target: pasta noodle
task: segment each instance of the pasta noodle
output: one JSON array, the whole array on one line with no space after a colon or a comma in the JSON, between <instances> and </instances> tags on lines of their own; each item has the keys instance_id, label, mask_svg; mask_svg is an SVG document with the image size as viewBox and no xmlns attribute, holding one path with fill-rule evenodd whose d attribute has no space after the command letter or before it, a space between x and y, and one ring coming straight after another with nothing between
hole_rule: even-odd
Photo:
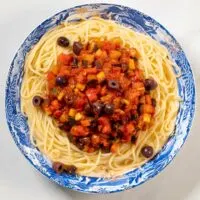
<instances>
[{"instance_id":1,"label":"pasta noodle","mask_svg":"<svg viewBox=\"0 0 200 200\"><path fill-rule=\"evenodd\" d=\"M73 23L66 22L47 32L27 55L24 68L25 72L21 89L21 110L28 118L28 122L30 129L31 142L35 141L35 144L39 149L43 153L52 161L59 161L65 164L72 164L76 166L79 174L84 175L110 177L120 175L132 169L140 166L148 160L139 154L142 147L146 144L151 145L156 153L160 150L169 137L173 132L179 104L176 76L173 70L173 63L169 58L169 54L166 48L161 45L150 37L146 35L136 32L131 29L118 24L110 20L106 20L96 17L94 17L84 21ZM48 116L43 112L35 108L32 104L32 98L36 95L45 96L47 91L46 74L52 65L56 65L57 57L60 53L70 53L71 49L63 49L56 44L56 39L61 36L66 36L71 42L80 41L85 44L92 38L100 38L109 40L113 38L120 37L124 47L135 47L140 53L141 57L139 60L139 68L143 70L145 77L152 77L157 81L158 85L157 89L152 92L152 96L157 100L155 117L153 125L145 131L141 131L138 137L136 144L121 144L116 154L108 153L104 153L100 151L92 153L87 153L80 150L69 141L64 132L57 127L54 119Z\"/></svg>"}]
</instances>

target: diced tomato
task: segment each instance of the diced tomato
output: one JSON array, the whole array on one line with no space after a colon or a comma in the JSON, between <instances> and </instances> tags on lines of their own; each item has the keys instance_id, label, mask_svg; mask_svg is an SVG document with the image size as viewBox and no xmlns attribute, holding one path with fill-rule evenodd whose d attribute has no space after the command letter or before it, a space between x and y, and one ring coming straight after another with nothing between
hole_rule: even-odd
<instances>
[{"instance_id":1,"label":"diced tomato","mask_svg":"<svg viewBox=\"0 0 200 200\"><path fill-rule=\"evenodd\" d=\"M71 72L70 76L74 78L75 76L83 72L83 68L79 67L81 68L71 68Z\"/></svg>"},{"instance_id":2,"label":"diced tomato","mask_svg":"<svg viewBox=\"0 0 200 200\"><path fill-rule=\"evenodd\" d=\"M66 76L69 76L71 72L70 73L70 68L67 66L63 65L60 67L59 74L59 75L64 76L62 75Z\"/></svg>"},{"instance_id":3,"label":"diced tomato","mask_svg":"<svg viewBox=\"0 0 200 200\"><path fill-rule=\"evenodd\" d=\"M111 94L107 94L109 95L102 96L101 99L102 102L107 103L112 102L113 99L113 95Z\"/></svg>"},{"instance_id":4,"label":"diced tomato","mask_svg":"<svg viewBox=\"0 0 200 200\"><path fill-rule=\"evenodd\" d=\"M73 136L80 136L78 137L82 136L86 136L90 133L89 132L88 128L84 127L80 125L75 125L77 126L73 126L71 129L71 131L70 131Z\"/></svg>"},{"instance_id":5,"label":"diced tomato","mask_svg":"<svg viewBox=\"0 0 200 200\"><path fill-rule=\"evenodd\" d=\"M86 83L86 81L87 79L85 74L81 73L79 73L76 77L76 81L79 83Z\"/></svg>"},{"instance_id":6,"label":"diced tomato","mask_svg":"<svg viewBox=\"0 0 200 200\"><path fill-rule=\"evenodd\" d=\"M122 142L130 142L131 140L131 135L124 135L122 138Z\"/></svg>"},{"instance_id":7,"label":"diced tomato","mask_svg":"<svg viewBox=\"0 0 200 200\"><path fill-rule=\"evenodd\" d=\"M102 96L106 95L107 91L107 87L105 86L101 88L101 93L100 91L101 96Z\"/></svg>"},{"instance_id":8,"label":"diced tomato","mask_svg":"<svg viewBox=\"0 0 200 200\"><path fill-rule=\"evenodd\" d=\"M145 101L145 96L142 96L141 98L140 96L139 103L144 104L145 104L146 100Z\"/></svg>"},{"instance_id":9,"label":"diced tomato","mask_svg":"<svg viewBox=\"0 0 200 200\"><path fill-rule=\"evenodd\" d=\"M124 90L128 90L129 87L131 83L131 81L127 78L122 75L120 77L120 82L121 86Z\"/></svg>"},{"instance_id":10,"label":"diced tomato","mask_svg":"<svg viewBox=\"0 0 200 200\"><path fill-rule=\"evenodd\" d=\"M60 110L56 110L53 114L54 117L57 118L58 118L62 115L62 111Z\"/></svg>"},{"instance_id":11,"label":"diced tomato","mask_svg":"<svg viewBox=\"0 0 200 200\"><path fill-rule=\"evenodd\" d=\"M50 99L49 98L45 98L43 101L42 106L43 109L49 106L50 103Z\"/></svg>"},{"instance_id":12,"label":"diced tomato","mask_svg":"<svg viewBox=\"0 0 200 200\"><path fill-rule=\"evenodd\" d=\"M132 135L135 129L134 124L130 122L131 123L126 124L124 127L124 134L127 135Z\"/></svg>"},{"instance_id":13,"label":"diced tomato","mask_svg":"<svg viewBox=\"0 0 200 200\"><path fill-rule=\"evenodd\" d=\"M55 80L52 80L48 82L48 88L50 91L53 87L54 89L55 84Z\"/></svg>"},{"instance_id":14,"label":"diced tomato","mask_svg":"<svg viewBox=\"0 0 200 200\"><path fill-rule=\"evenodd\" d=\"M121 75L121 67L114 67L112 70L112 71L115 76L116 77L120 77Z\"/></svg>"},{"instance_id":15,"label":"diced tomato","mask_svg":"<svg viewBox=\"0 0 200 200\"><path fill-rule=\"evenodd\" d=\"M111 127L110 126L106 126L102 128L102 133L107 134L109 134L111 131Z\"/></svg>"},{"instance_id":16,"label":"diced tomato","mask_svg":"<svg viewBox=\"0 0 200 200\"><path fill-rule=\"evenodd\" d=\"M115 121L119 121L121 119L121 115L119 113L115 113L112 115L112 119Z\"/></svg>"},{"instance_id":17,"label":"diced tomato","mask_svg":"<svg viewBox=\"0 0 200 200\"><path fill-rule=\"evenodd\" d=\"M75 106L77 110L78 111L82 111L84 108L85 103L86 105L87 100L84 98L77 98L75 102Z\"/></svg>"},{"instance_id":18,"label":"diced tomato","mask_svg":"<svg viewBox=\"0 0 200 200\"><path fill-rule=\"evenodd\" d=\"M50 90L54 87L55 83L55 74L54 73L50 71L50 73L49 71L47 75L48 85L48 89Z\"/></svg>"},{"instance_id":19,"label":"diced tomato","mask_svg":"<svg viewBox=\"0 0 200 200\"><path fill-rule=\"evenodd\" d=\"M140 92L138 91L134 92L136 91L131 90L126 92L128 93L127 94L130 100L134 101L134 99L140 96ZM132 101L132 103L133 103L133 102Z\"/></svg>"},{"instance_id":20,"label":"diced tomato","mask_svg":"<svg viewBox=\"0 0 200 200\"><path fill-rule=\"evenodd\" d=\"M138 91L145 91L144 84L143 82L134 82L133 87Z\"/></svg>"},{"instance_id":21,"label":"diced tomato","mask_svg":"<svg viewBox=\"0 0 200 200\"><path fill-rule=\"evenodd\" d=\"M56 110L60 108L61 105L60 104L58 101L59 100L54 99L56 100L54 100L51 102L51 106L55 107L54 108L55 110L56 108Z\"/></svg>"},{"instance_id":22,"label":"diced tomato","mask_svg":"<svg viewBox=\"0 0 200 200\"><path fill-rule=\"evenodd\" d=\"M93 147L88 147L87 151L88 153L92 153L95 152L95 148Z\"/></svg>"},{"instance_id":23,"label":"diced tomato","mask_svg":"<svg viewBox=\"0 0 200 200\"><path fill-rule=\"evenodd\" d=\"M95 134L93 134L91 138L92 145L95 146L99 145L100 141L100 136L99 136Z\"/></svg>"},{"instance_id":24,"label":"diced tomato","mask_svg":"<svg viewBox=\"0 0 200 200\"><path fill-rule=\"evenodd\" d=\"M69 77L68 80L68 84L73 88L74 85L75 87L75 83L76 83L73 77Z\"/></svg>"},{"instance_id":25,"label":"diced tomato","mask_svg":"<svg viewBox=\"0 0 200 200\"><path fill-rule=\"evenodd\" d=\"M111 147L111 151L112 153L116 153L119 146L119 144L117 143L113 143Z\"/></svg>"},{"instance_id":26,"label":"diced tomato","mask_svg":"<svg viewBox=\"0 0 200 200\"><path fill-rule=\"evenodd\" d=\"M115 99L114 97L113 103L116 109L118 109L121 105L121 97L116 97Z\"/></svg>"},{"instance_id":27,"label":"diced tomato","mask_svg":"<svg viewBox=\"0 0 200 200\"><path fill-rule=\"evenodd\" d=\"M59 121L63 123L67 121L68 113L69 112L64 111L66 112L63 112L59 119Z\"/></svg>"},{"instance_id":28,"label":"diced tomato","mask_svg":"<svg viewBox=\"0 0 200 200\"><path fill-rule=\"evenodd\" d=\"M110 143L109 143L108 139L101 137L100 142L104 147L109 147Z\"/></svg>"},{"instance_id":29,"label":"diced tomato","mask_svg":"<svg viewBox=\"0 0 200 200\"><path fill-rule=\"evenodd\" d=\"M155 112L155 108L151 105L147 104L145 104L141 106L140 112L142 113L146 113L153 114Z\"/></svg>"},{"instance_id":30,"label":"diced tomato","mask_svg":"<svg viewBox=\"0 0 200 200\"><path fill-rule=\"evenodd\" d=\"M127 50L123 49L122 51L121 60L122 63L128 63L129 57L130 59L130 54Z\"/></svg>"},{"instance_id":31,"label":"diced tomato","mask_svg":"<svg viewBox=\"0 0 200 200\"><path fill-rule=\"evenodd\" d=\"M46 111L44 112L48 114L46 115L51 115L52 113L52 109L51 111L50 107L44 107L43 110Z\"/></svg>"},{"instance_id":32,"label":"diced tomato","mask_svg":"<svg viewBox=\"0 0 200 200\"><path fill-rule=\"evenodd\" d=\"M65 54L63 53L59 55L58 58L58 63L64 65L69 65L73 58L73 54Z\"/></svg>"},{"instance_id":33,"label":"diced tomato","mask_svg":"<svg viewBox=\"0 0 200 200\"><path fill-rule=\"evenodd\" d=\"M108 117L100 117L98 120L98 122L101 126L101 130L100 131L105 134L109 134L111 131L111 126L110 121Z\"/></svg>"},{"instance_id":34,"label":"diced tomato","mask_svg":"<svg viewBox=\"0 0 200 200\"><path fill-rule=\"evenodd\" d=\"M47 80L50 81L54 79L55 79L56 76L55 75L52 71L49 71L47 75Z\"/></svg>"},{"instance_id":35,"label":"diced tomato","mask_svg":"<svg viewBox=\"0 0 200 200\"><path fill-rule=\"evenodd\" d=\"M105 62L103 66L103 70L105 74L109 74L111 72L112 68L112 66L110 62Z\"/></svg>"},{"instance_id":36,"label":"diced tomato","mask_svg":"<svg viewBox=\"0 0 200 200\"><path fill-rule=\"evenodd\" d=\"M100 57L101 60L105 60L108 56L107 52L106 51L102 51L102 53Z\"/></svg>"},{"instance_id":37,"label":"diced tomato","mask_svg":"<svg viewBox=\"0 0 200 200\"><path fill-rule=\"evenodd\" d=\"M135 105L132 106L139 104L139 97L135 97L133 101L131 102Z\"/></svg>"},{"instance_id":38,"label":"diced tomato","mask_svg":"<svg viewBox=\"0 0 200 200\"><path fill-rule=\"evenodd\" d=\"M59 70L58 66L54 66L53 68L52 66L51 72L55 74L56 75L57 75Z\"/></svg>"},{"instance_id":39,"label":"diced tomato","mask_svg":"<svg viewBox=\"0 0 200 200\"><path fill-rule=\"evenodd\" d=\"M115 131L111 132L111 136L115 138L116 136L117 138L117 132L113 132Z\"/></svg>"},{"instance_id":40,"label":"diced tomato","mask_svg":"<svg viewBox=\"0 0 200 200\"><path fill-rule=\"evenodd\" d=\"M116 48L115 44L109 41L104 41L102 47L102 49L107 51L114 50Z\"/></svg>"},{"instance_id":41,"label":"diced tomato","mask_svg":"<svg viewBox=\"0 0 200 200\"><path fill-rule=\"evenodd\" d=\"M152 104L151 97L150 95L145 95L145 99L146 103L147 104L151 105Z\"/></svg>"},{"instance_id":42,"label":"diced tomato","mask_svg":"<svg viewBox=\"0 0 200 200\"><path fill-rule=\"evenodd\" d=\"M143 78L143 72L141 70L137 69L136 71L135 69L135 78L134 76L135 81L141 81Z\"/></svg>"},{"instance_id":43,"label":"diced tomato","mask_svg":"<svg viewBox=\"0 0 200 200\"><path fill-rule=\"evenodd\" d=\"M97 74L98 70L95 68L89 68L85 69L86 74Z\"/></svg>"},{"instance_id":44,"label":"diced tomato","mask_svg":"<svg viewBox=\"0 0 200 200\"><path fill-rule=\"evenodd\" d=\"M90 88L86 90L86 94L90 102L93 102L97 100L98 99L97 95L99 91L95 88Z\"/></svg>"},{"instance_id":45,"label":"diced tomato","mask_svg":"<svg viewBox=\"0 0 200 200\"><path fill-rule=\"evenodd\" d=\"M56 109L54 106L51 105L50 104L49 109L51 112L52 113L57 110Z\"/></svg>"},{"instance_id":46,"label":"diced tomato","mask_svg":"<svg viewBox=\"0 0 200 200\"><path fill-rule=\"evenodd\" d=\"M89 119L84 119L86 120L81 120L81 124L82 126L86 126L86 127L90 126L91 123Z\"/></svg>"}]
</instances>

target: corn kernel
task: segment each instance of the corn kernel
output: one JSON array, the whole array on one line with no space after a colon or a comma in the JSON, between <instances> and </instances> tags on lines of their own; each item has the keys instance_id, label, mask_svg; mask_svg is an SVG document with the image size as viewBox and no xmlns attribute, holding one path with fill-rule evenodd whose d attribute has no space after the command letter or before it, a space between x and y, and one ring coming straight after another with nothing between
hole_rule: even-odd
<instances>
[{"instance_id":1,"label":"corn kernel","mask_svg":"<svg viewBox=\"0 0 200 200\"><path fill-rule=\"evenodd\" d=\"M59 94L57 98L58 98L58 99L60 102L63 98L65 94L66 93L62 90Z\"/></svg>"},{"instance_id":2,"label":"corn kernel","mask_svg":"<svg viewBox=\"0 0 200 200\"><path fill-rule=\"evenodd\" d=\"M97 74L97 78L99 82L102 82L105 78L105 74L102 70L102 72L100 72Z\"/></svg>"},{"instance_id":3,"label":"corn kernel","mask_svg":"<svg viewBox=\"0 0 200 200\"><path fill-rule=\"evenodd\" d=\"M109 55L111 59L119 59L120 55L121 57L121 52L116 50L111 50Z\"/></svg>"},{"instance_id":4,"label":"corn kernel","mask_svg":"<svg viewBox=\"0 0 200 200\"><path fill-rule=\"evenodd\" d=\"M102 54L102 50L100 49L98 49L95 54L95 56L100 57Z\"/></svg>"},{"instance_id":5,"label":"corn kernel","mask_svg":"<svg viewBox=\"0 0 200 200\"><path fill-rule=\"evenodd\" d=\"M68 111L70 112L67 114L71 117L74 117L76 114L76 110L72 108Z\"/></svg>"},{"instance_id":6,"label":"corn kernel","mask_svg":"<svg viewBox=\"0 0 200 200\"><path fill-rule=\"evenodd\" d=\"M146 123L150 123L151 119L151 115L146 113L144 113L143 116L143 121Z\"/></svg>"},{"instance_id":7,"label":"corn kernel","mask_svg":"<svg viewBox=\"0 0 200 200\"><path fill-rule=\"evenodd\" d=\"M81 113L77 113L75 116L75 120L77 121L81 120L83 116L82 115Z\"/></svg>"},{"instance_id":8,"label":"corn kernel","mask_svg":"<svg viewBox=\"0 0 200 200\"><path fill-rule=\"evenodd\" d=\"M106 95L102 97L101 96L101 101L106 102L110 102L110 101L112 97L109 93L108 95Z\"/></svg>"},{"instance_id":9,"label":"corn kernel","mask_svg":"<svg viewBox=\"0 0 200 200\"><path fill-rule=\"evenodd\" d=\"M88 74L90 75L87 75L87 79L88 81L92 80L96 80L97 79L96 75L92 74Z\"/></svg>"},{"instance_id":10,"label":"corn kernel","mask_svg":"<svg viewBox=\"0 0 200 200\"><path fill-rule=\"evenodd\" d=\"M63 113L60 117L59 119L61 123L62 121L64 123L66 121L67 117L66 113Z\"/></svg>"},{"instance_id":11,"label":"corn kernel","mask_svg":"<svg viewBox=\"0 0 200 200\"><path fill-rule=\"evenodd\" d=\"M122 103L123 103L127 105L131 104L130 103L127 99L122 99Z\"/></svg>"},{"instance_id":12,"label":"corn kernel","mask_svg":"<svg viewBox=\"0 0 200 200\"><path fill-rule=\"evenodd\" d=\"M83 91L85 88L85 84L77 83L76 88L80 90L81 91Z\"/></svg>"},{"instance_id":13,"label":"corn kernel","mask_svg":"<svg viewBox=\"0 0 200 200\"><path fill-rule=\"evenodd\" d=\"M87 64L92 64L94 60L94 55L90 54L87 54L83 56L83 60L85 60L89 63Z\"/></svg>"},{"instance_id":14,"label":"corn kernel","mask_svg":"<svg viewBox=\"0 0 200 200\"><path fill-rule=\"evenodd\" d=\"M135 68L135 64L133 59L129 59L129 63L128 66L129 64L129 69L132 70L136 69Z\"/></svg>"}]
</instances>

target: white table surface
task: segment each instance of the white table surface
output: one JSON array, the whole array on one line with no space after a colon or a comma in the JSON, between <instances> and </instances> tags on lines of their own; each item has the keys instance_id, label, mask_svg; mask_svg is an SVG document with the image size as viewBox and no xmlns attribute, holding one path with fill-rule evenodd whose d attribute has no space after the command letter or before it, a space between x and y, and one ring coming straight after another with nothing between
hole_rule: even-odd
<instances>
[{"instance_id":1,"label":"white table surface","mask_svg":"<svg viewBox=\"0 0 200 200\"><path fill-rule=\"evenodd\" d=\"M200 200L200 106L199 102L200 80L200 0L131 0L111 1L57 0L0 0L0 118L2 122L0 126L0 199L3 200L21 200L25 199L32 200L48 199L69 200L73 199L78 200L121 200L119 199L129 200ZM4 98L5 84L9 67L15 53L28 34L38 25L47 18L64 9L77 5L88 3L96 3L94 2L109 3L120 3L139 10L153 17L166 27L176 38L182 46L189 60L193 70L196 81L197 100L196 115L190 135L184 146L174 160L161 174L139 187L131 190L115 194L103 195L91 195L75 192L62 188L51 182L37 172L21 154L17 148L8 130L5 118L4 103Z\"/></svg>"}]
</instances>

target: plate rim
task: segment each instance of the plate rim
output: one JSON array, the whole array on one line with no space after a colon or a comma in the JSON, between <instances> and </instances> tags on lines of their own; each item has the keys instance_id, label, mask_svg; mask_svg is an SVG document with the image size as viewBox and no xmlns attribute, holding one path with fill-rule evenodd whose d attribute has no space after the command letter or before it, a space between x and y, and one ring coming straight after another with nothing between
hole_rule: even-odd
<instances>
[{"instance_id":1,"label":"plate rim","mask_svg":"<svg viewBox=\"0 0 200 200\"><path fill-rule=\"evenodd\" d=\"M5 107L6 119L10 134L11 134L14 141L16 145L21 152L34 168L38 170L41 174L45 176L53 182L56 183L65 188L68 188L77 191L87 193L109 193L120 192L140 185L148 181L164 170L172 161L176 156L185 142L186 142L188 136L191 130L193 121L195 116L196 104L196 93L195 78L190 64L186 55L178 41L175 38L168 30L167 28L166 28L156 20L150 16L136 9L126 6L118 4L106 3L92 3L90 4L83 4L72 7L62 10L46 19L37 26L31 32L25 39L21 44L16 53L9 68L6 84L5 91ZM146 179L140 182L140 183L130 187L124 186L123 188L111 190L108 190L101 192L93 190L91 191L87 190L87 191L82 188L80 190L75 187L69 187L68 185L64 185L52 178L46 174L36 165L28 157L24 152L20 145L18 143L15 135L12 131L8 119L8 115L6 105L8 97L10 81L10 78L13 72L14 64L14 62L17 56L17 54L21 48L25 43L30 35L31 35L40 27L44 26L45 23L53 18L62 14L63 13L65 13L71 9L73 10L79 8L89 6L114 6L129 10L140 14L143 16L148 17L161 27L168 34L179 46L183 53L187 62L191 75L193 83L193 94L192 98L193 100L191 105L192 109L192 116L189 121L188 124L187 128L188 128L186 135L181 145L174 154L171 160L167 161L167 163L161 170L157 171ZM33 46L35 45L31 45L31 49Z\"/></svg>"}]
</instances>

